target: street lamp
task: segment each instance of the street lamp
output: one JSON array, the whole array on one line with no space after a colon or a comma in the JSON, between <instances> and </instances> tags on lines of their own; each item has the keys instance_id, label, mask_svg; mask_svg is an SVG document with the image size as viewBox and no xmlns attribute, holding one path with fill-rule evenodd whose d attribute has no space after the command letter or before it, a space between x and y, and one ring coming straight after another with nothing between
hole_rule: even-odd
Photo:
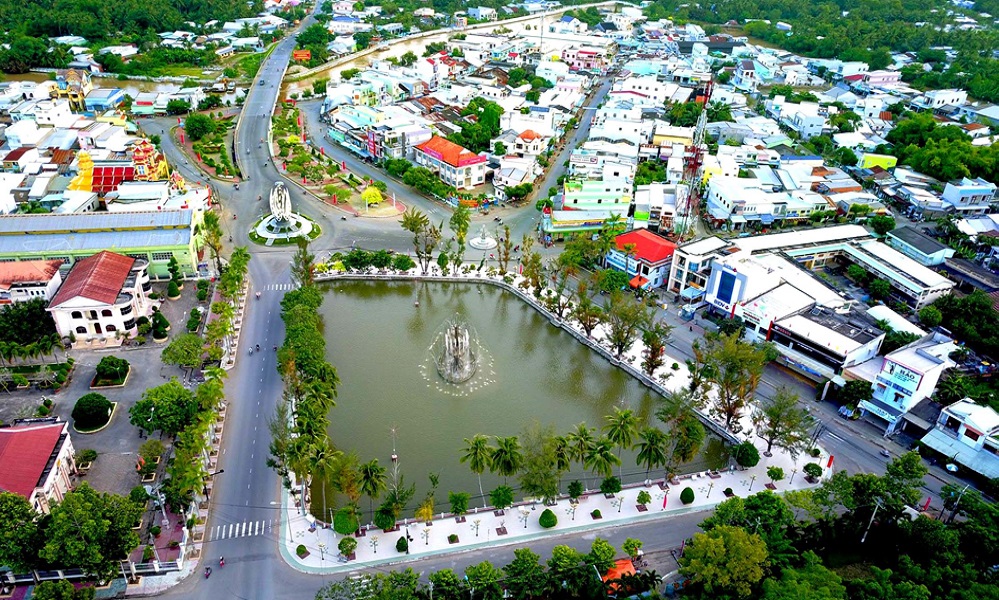
<instances>
[{"instance_id":1,"label":"street lamp","mask_svg":"<svg viewBox=\"0 0 999 600\"><path fill-rule=\"evenodd\" d=\"M224 469L220 469L214 472L206 474L203 478L203 493L207 500L208 497L207 480L215 476L216 475L224 473Z\"/></svg>"}]
</instances>

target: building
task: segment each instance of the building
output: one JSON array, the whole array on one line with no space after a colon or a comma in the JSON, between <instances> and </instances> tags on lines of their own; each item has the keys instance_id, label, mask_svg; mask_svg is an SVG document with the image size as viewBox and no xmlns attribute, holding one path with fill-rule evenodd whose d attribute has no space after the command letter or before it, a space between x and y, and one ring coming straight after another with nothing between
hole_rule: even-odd
<instances>
[{"instance_id":1,"label":"building","mask_svg":"<svg viewBox=\"0 0 999 600\"><path fill-rule=\"evenodd\" d=\"M870 360L876 356L886 334L876 326L875 322L860 311L839 312L815 307L808 311L775 321L771 326L768 341L772 342L780 355L777 362L816 381L833 378L845 368Z\"/></svg>"},{"instance_id":2,"label":"building","mask_svg":"<svg viewBox=\"0 0 999 600\"><path fill-rule=\"evenodd\" d=\"M928 90L922 95L912 99L910 106L915 110L939 110L946 106L960 106L967 103L968 96L966 91L957 89L942 89L940 90Z\"/></svg>"},{"instance_id":3,"label":"building","mask_svg":"<svg viewBox=\"0 0 999 600\"><path fill-rule=\"evenodd\" d=\"M193 231L201 225L202 213L189 209L148 212L99 212L56 214L34 214L12 215L0 217L0 262L32 260L57 260L68 265L106 249L112 249L116 252L149 262L149 275L156 277L169 276L168 264L171 257L176 259L182 271L189 275L199 272L199 249L200 241Z\"/></svg>"},{"instance_id":4,"label":"building","mask_svg":"<svg viewBox=\"0 0 999 600\"><path fill-rule=\"evenodd\" d=\"M468 17L482 21L493 20L497 20L497 13L496 9L488 7L473 7L468 9Z\"/></svg>"},{"instance_id":5,"label":"building","mask_svg":"<svg viewBox=\"0 0 999 600\"><path fill-rule=\"evenodd\" d=\"M52 315L60 336L82 342L130 337L136 333L136 319L151 313L151 305L147 297L151 285L148 275L146 261L107 251L103 251L90 257L79 260L72 267L47 309Z\"/></svg>"},{"instance_id":6,"label":"building","mask_svg":"<svg viewBox=\"0 0 999 600\"><path fill-rule=\"evenodd\" d=\"M42 261L0 262L0 305L26 301L40 298L49 301L60 285L62 280L59 270L63 261L53 260L40 260Z\"/></svg>"},{"instance_id":7,"label":"building","mask_svg":"<svg viewBox=\"0 0 999 600\"><path fill-rule=\"evenodd\" d=\"M954 256L955 250L911 227L906 226L895 229L887 234L887 243L894 248L925 266L933 266L943 264L945 260Z\"/></svg>"},{"instance_id":8,"label":"building","mask_svg":"<svg viewBox=\"0 0 999 600\"><path fill-rule=\"evenodd\" d=\"M96 88L87 94L85 100L85 111L93 113L100 113L116 107L124 101L125 92L121 89L115 88Z\"/></svg>"},{"instance_id":9,"label":"building","mask_svg":"<svg viewBox=\"0 0 999 600\"><path fill-rule=\"evenodd\" d=\"M5 465L0 471L0 489L26 498L37 513L48 513L52 504L61 501L72 488L71 476L76 473L75 452L66 423L54 418L15 421L11 426L0 426L0 464Z\"/></svg>"},{"instance_id":10,"label":"building","mask_svg":"<svg viewBox=\"0 0 999 600\"><path fill-rule=\"evenodd\" d=\"M904 424L904 416L921 400L931 397L943 373L956 364L949 359L949 354L956 350L957 346L948 336L938 333L932 333L883 357L878 357L847 370L843 378L866 380L872 384L872 398L860 401L858 406L862 415L871 414L886 424L886 435L892 434Z\"/></svg>"},{"instance_id":11,"label":"building","mask_svg":"<svg viewBox=\"0 0 999 600\"><path fill-rule=\"evenodd\" d=\"M562 51L561 58L565 62L574 70L596 72L603 73L607 67L610 59L607 50L596 46L583 46L566 48Z\"/></svg>"},{"instance_id":12,"label":"building","mask_svg":"<svg viewBox=\"0 0 999 600\"><path fill-rule=\"evenodd\" d=\"M477 154L440 136L434 136L429 140L415 147L415 158L418 165L426 167L439 176L442 181L459 189L466 189L473 188L484 183L486 156Z\"/></svg>"},{"instance_id":13,"label":"building","mask_svg":"<svg viewBox=\"0 0 999 600\"><path fill-rule=\"evenodd\" d=\"M625 272L630 278L631 288L651 290L662 286L668 278L672 257L677 245L644 229L637 229L615 237L615 247L610 250L605 258L606 266Z\"/></svg>"},{"instance_id":14,"label":"building","mask_svg":"<svg viewBox=\"0 0 999 600\"><path fill-rule=\"evenodd\" d=\"M966 399L943 408L934 428L920 441L926 446L946 457L948 461L977 473L987 479L999 478L999 415L991 407L979 405Z\"/></svg>"},{"instance_id":15,"label":"building","mask_svg":"<svg viewBox=\"0 0 999 600\"><path fill-rule=\"evenodd\" d=\"M986 214L990 211L990 207L995 198L997 186L981 178L972 179L964 178L960 180L947 183L942 194L944 209L948 212L955 212L961 216L980 214Z\"/></svg>"}]
</instances>

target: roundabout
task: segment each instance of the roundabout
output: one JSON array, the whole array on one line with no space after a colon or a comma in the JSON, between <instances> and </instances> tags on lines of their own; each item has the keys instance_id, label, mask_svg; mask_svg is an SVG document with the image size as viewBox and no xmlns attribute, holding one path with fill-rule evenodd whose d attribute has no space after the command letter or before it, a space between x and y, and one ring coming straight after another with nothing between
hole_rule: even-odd
<instances>
[{"instance_id":1,"label":"roundabout","mask_svg":"<svg viewBox=\"0 0 999 600\"><path fill-rule=\"evenodd\" d=\"M287 187L281 182L276 182L269 193L269 205L270 213L256 223L250 233L250 238L254 241L265 245L284 244L292 243L300 238L310 240L316 239L321 232L318 226L309 218L293 212L289 193Z\"/></svg>"}]
</instances>

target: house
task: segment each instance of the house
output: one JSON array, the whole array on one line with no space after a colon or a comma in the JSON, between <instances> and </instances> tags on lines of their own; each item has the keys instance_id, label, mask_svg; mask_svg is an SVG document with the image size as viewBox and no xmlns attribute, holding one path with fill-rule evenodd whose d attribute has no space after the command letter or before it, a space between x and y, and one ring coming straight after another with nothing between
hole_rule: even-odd
<instances>
[{"instance_id":1,"label":"house","mask_svg":"<svg viewBox=\"0 0 999 600\"><path fill-rule=\"evenodd\" d=\"M948 370L956 365L948 356L958 348L949 336L933 332L904 347L851 368L844 371L844 379L859 379L872 383L872 398L859 401L861 415L871 414L886 423L886 436L894 433L905 424L904 416L919 402L932 396L941 377Z\"/></svg>"},{"instance_id":2,"label":"house","mask_svg":"<svg viewBox=\"0 0 999 600\"><path fill-rule=\"evenodd\" d=\"M955 212L959 215L963 216L989 213L991 204L995 199L997 185L981 178L972 179L964 178L963 179L947 183L941 196L947 212Z\"/></svg>"},{"instance_id":3,"label":"house","mask_svg":"<svg viewBox=\"0 0 999 600\"><path fill-rule=\"evenodd\" d=\"M921 439L922 444L947 457L950 462L974 472L987 479L999 478L999 415L991 407L979 405L966 399L943 408L934 428Z\"/></svg>"},{"instance_id":4,"label":"house","mask_svg":"<svg viewBox=\"0 0 999 600\"><path fill-rule=\"evenodd\" d=\"M492 20L497 20L497 13L496 9L487 7L474 7L467 10L468 17L481 21Z\"/></svg>"},{"instance_id":5,"label":"house","mask_svg":"<svg viewBox=\"0 0 999 600\"><path fill-rule=\"evenodd\" d=\"M943 264L945 260L954 256L955 250L911 227L906 226L895 229L887 234L887 244L912 258L924 266L933 266Z\"/></svg>"},{"instance_id":6,"label":"house","mask_svg":"<svg viewBox=\"0 0 999 600\"><path fill-rule=\"evenodd\" d=\"M60 285L62 280L59 270L63 261L55 260L38 260L40 261L0 262L0 305L26 301L39 298L49 301Z\"/></svg>"},{"instance_id":7,"label":"house","mask_svg":"<svg viewBox=\"0 0 999 600\"><path fill-rule=\"evenodd\" d=\"M563 15L561 19L549 26L549 33L566 34L579 34L584 33L587 29L587 24L570 15Z\"/></svg>"},{"instance_id":8,"label":"house","mask_svg":"<svg viewBox=\"0 0 999 600\"><path fill-rule=\"evenodd\" d=\"M370 31L374 28L372 24L364 22L360 18L349 15L336 15L327 23L327 27L330 32L336 34L351 34L364 31Z\"/></svg>"},{"instance_id":9,"label":"house","mask_svg":"<svg viewBox=\"0 0 999 600\"><path fill-rule=\"evenodd\" d=\"M838 311L815 307L809 310L776 321L772 324L767 338L781 355L777 362L816 381L832 378L845 368L867 361L877 355L886 333L877 327L876 322L864 313L856 310Z\"/></svg>"},{"instance_id":10,"label":"house","mask_svg":"<svg viewBox=\"0 0 999 600\"><path fill-rule=\"evenodd\" d=\"M910 107L915 110L929 110L936 111L948 106L960 106L967 103L968 96L966 91L957 89L944 89L942 90L929 90L920 96L913 98L910 102Z\"/></svg>"},{"instance_id":11,"label":"house","mask_svg":"<svg viewBox=\"0 0 999 600\"><path fill-rule=\"evenodd\" d=\"M610 58L606 49L599 47L582 45L584 46L572 46L564 49L561 55L561 59L569 65L572 70L582 70L603 73L609 64Z\"/></svg>"},{"instance_id":12,"label":"house","mask_svg":"<svg viewBox=\"0 0 999 600\"><path fill-rule=\"evenodd\" d=\"M760 81L756 73L755 64L753 60L743 59L737 64L732 83L738 89L751 92L755 92Z\"/></svg>"},{"instance_id":13,"label":"house","mask_svg":"<svg viewBox=\"0 0 999 600\"><path fill-rule=\"evenodd\" d=\"M147 271L148 261L102 250L93 256L76 261L47 308L52 315L60 336L82 342L130 337L136 333L136 319L151 313L151 305L147 297L151 285Z\"/></svg>"},{"instance_id":14,"label":"house","mask_svg":"<svg viewBox=\"0 0 999 600\"><path fill-rule=\"evenodd\" d=\"M415 147L415 159L417 164L428 168L440 177L442 181L459 189L466 189L473 188L484 183L485 179L485 164L487 160L485 154L476 154L469 150L444 138L438 136L434 136L429 140Z\"/></svg>"},{"instance_id":15,"label":"house","mask_svg":"<svg viewBox=\"0 0 999 600\"><path fill-rule=\"evenodd\" d=\"M71 476L76 474L75 452L71 439L67 423L54 418L16 420L12 425L0 426L0 464L5 465L0 471L0 490L16 494L27 499L37 513L45 514L49 512L52 504L60 502L72 488Z\"/></svg>"},{"instance_id":16,"label":"house","mask_svg":"<svg viewBox=\"0 0 999 600\"><path fill-rule=\"evenodd\" d=\"M124 101L125 94L123 90L118 88L97 88L88 93L85 99L85 108L87 112L100 113L116 107Z\"/></svg>"},{"instance_id":17,"label":"house","mask_svg":"<svg viewBox=\"0 0 999 600\"><path fill-rule=\"evenodd\" d=\"M677 245L645 229L637 229L615 237L615 247L610 250L604 260L608 267L625 272L629 276L631 288L649 290L661 287L668 278L672 258Z\"/></svg>"},{"instance_id":18,"label":"house","mask_svg":"<svg viewBox=\"0 0 999 600\"><path fill-rule=\"evenodd\" d=\"M132 44L126 45L108 46L99 50L97 54L113 54L122 59L122 61L126 62L133 57L138 55L139 51L137 46Z\"/></svg>"}]
</instances>

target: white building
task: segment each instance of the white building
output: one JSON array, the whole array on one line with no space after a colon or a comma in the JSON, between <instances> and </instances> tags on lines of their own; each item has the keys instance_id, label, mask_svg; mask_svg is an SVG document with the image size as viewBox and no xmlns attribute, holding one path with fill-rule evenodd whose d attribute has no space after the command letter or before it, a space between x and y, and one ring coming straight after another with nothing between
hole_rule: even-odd
<instances>
[{"instance_id":1,"label":"white building","mask_svg":"<svg viewBox=\"0 0 999 600\"><path fill-rule=\"evenodd\" d=\"M0 463L6 466L0 470L0 489L26 498L37 513L44 514L48 513L52 504L62 501L72 487L72 476L76 474L75 452L70 436L67 423L54 418L44 419L30 419L15 421L13 425L0 427Z\"/></svg>"},{"instance_id":2,"label":"white building","mask_svg":"<svg viewBox=\"0 0 999 600\"><path fill-rule=\"evenodd\" d=\"M999 415L991 407L978 405L966 399L943 408L935 426L920 442L949 458L953 463L977 473L987 479L999 477Z\"/></svg>"},{"instance_id":3,"label":"white building","mask_svg":"<svg viewBox=\"0 0 999 600\"><path fill-rule=\"evenodd\" d=\"M955 211L958 215L963 216L988 213L991 205L994 202L997 188L995 184L980 178L972 179L964 178L958 181L948 182L945 187L942 196L946 208Z\"/></svg>"},{"instance_id":4,"label":"white building","mask_svg":"<svg viewBox=\"0 0 999 600\"><path fill-rule=\"evenodd\" d=\"M107 251L103 251L87 258L76 261L46 310L52 314L57 330L62 337L70 337L78 342L88 342L94 340L117 340L119 336L133 336L136 331L136 318L149 315L151 308L147 295L150 285L147 269L147 261Z\"/></svg>"},{"instance_id":5,"label":"white building","mask_svg":"<svg viewBox=\"0 0 999 600\"><path fill-rule=\"evenodd\" d=\"M0 262L0 305L26 301L40 298L49 301L60 285L62 280L59 270L63 261L55 260L40 260L36 261L22 261Z\"/></svg>"},{"instance_id":6,"label":"white building","mask_svg":"<svg viewBox=\"0 0 999 600\"><path fill-rule=\"evenodd\" d=\"M958 348L951 338L939 333L932 333L902 348L849 369L845 375L870 382L872 386L872 398L863 400L858 404L861 414L871 413L886 423L886 435L892 434L902 425L904 415L923 399L933 395L941 375L956 364L947 357Z\"/></svg>"}]
</instances>

